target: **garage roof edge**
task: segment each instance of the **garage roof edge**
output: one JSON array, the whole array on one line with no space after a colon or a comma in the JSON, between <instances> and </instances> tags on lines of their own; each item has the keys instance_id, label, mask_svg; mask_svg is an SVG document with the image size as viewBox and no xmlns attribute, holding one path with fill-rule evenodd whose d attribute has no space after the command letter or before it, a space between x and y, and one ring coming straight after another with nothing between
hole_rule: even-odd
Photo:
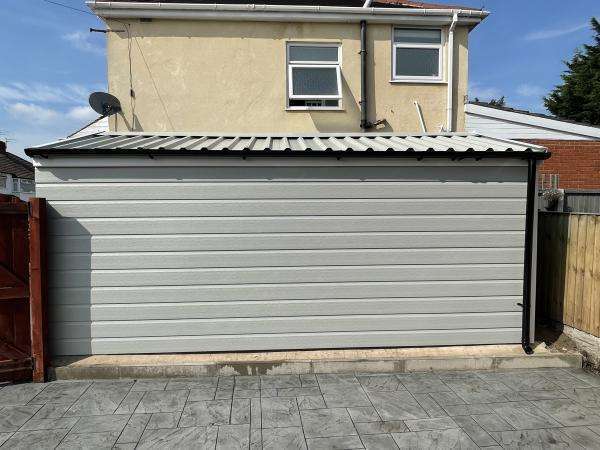
<instances>
[{"instance_id":1,"label":"garage roof edge","mask_svg":"<svg viewBox=\"0 0 600 450\"><path fill-rule=\"evenodd\" d=\"M158 133L96 133L84 137L70 138L39 146L26 149L27 156L78 155L152 155L245 156L326 156L336 155L380 157L384 156L395 157L508 157L546 159L551 155L543 146L475 134L459 133L429 134L355 133L351 134L335 133L306 135L296 134L266 134L262 135Z\"/></svg>"}]
</instances>

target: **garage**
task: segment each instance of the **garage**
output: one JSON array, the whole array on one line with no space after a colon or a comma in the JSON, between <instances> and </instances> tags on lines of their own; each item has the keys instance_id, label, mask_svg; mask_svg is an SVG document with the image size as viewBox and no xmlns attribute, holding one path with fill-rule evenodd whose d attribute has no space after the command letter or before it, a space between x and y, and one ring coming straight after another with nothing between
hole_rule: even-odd
<instances>
[{"instance_id":1,"label":"garage","mask_svg":"<svg viewBox=\"0 0 600 450\"><path fill-rule=\"evenodd\" d=\"M535 169L538 161L550 156L543 147L469 134L420 135L210 136L101 133L27 149L34 159L38 195L49 200L49 326L51 347L54 355L131 354L371 347L435 346L531 342L532 268L535 261Z\"/></svg>"}]
</instances>

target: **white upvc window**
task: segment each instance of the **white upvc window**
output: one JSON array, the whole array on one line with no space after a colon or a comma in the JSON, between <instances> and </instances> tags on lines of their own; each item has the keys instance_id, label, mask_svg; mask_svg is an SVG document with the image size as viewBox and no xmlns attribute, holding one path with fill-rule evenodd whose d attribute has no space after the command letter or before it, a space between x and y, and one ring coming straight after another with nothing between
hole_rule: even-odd
<instances>
[{"instance_id":1,"label":"white upvc window","mask_svg":"<svg viewBox=\"0 0 600 450\"><path fill-rule=\"evenodd\" d=\"M299 43L288 43L287 50L287 62L288 108L293 109L323 108L328 109L339 109L342 96L341 63L341 46L337 44Z\"/></svg>"},{"instance_id":2,"label":"white upvc window","mask_svg":"<svg viewBox=\"0 0 600 450\"><path fill-rule=\"evenodd\" d=\"M393 40L392 47L393 51L392 80L410 82L443 82L443 54L444 36L441 29L407 28L394 27L393 32Z\"/></svg>"}]
</instances>

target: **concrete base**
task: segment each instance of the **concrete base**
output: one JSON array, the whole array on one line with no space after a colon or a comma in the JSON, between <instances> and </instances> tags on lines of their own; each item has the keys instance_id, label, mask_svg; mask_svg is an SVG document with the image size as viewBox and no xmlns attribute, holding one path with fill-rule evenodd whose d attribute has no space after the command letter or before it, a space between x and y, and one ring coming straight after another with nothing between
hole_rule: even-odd
<instances>
[{"instance_id":1,"label":"concrete base","mask_svg":"<svg viewBox=\"0 0 600 450\"><path fill-rule=\"evenodd\" d=\"M380 373L393 372L397 373L456 370L486 370L552 368L582 368L582 356L578 353L560 353L551 351L543 344L537 344L533 356L526 356L520 345L504 345L425 348L375 349L244 353L153 355L102 355L86 357L65 357L54 359L50 373L53 378L62 380L77 379L156 378L209 376L329 373Z\"/></svg>"}]
</instances>

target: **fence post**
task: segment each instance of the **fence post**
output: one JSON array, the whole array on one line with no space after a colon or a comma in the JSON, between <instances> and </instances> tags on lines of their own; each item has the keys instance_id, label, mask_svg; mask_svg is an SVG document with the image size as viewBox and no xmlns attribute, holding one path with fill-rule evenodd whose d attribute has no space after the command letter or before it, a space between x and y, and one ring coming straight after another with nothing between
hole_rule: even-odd
<instances>
[{"instance_id":1,"label":"fence post","mask_svg":"<svg viewBox=\"0 0 600 450\"><path fill-rule=\"evenodd\" d=\"M46 204L45 199L37 198L30 198L29 203L29 234L30 276L29 280L30 300L31 340L33 366L33 382L42 382L46 381L46 371L48 355L46 349L46 336L47 330L45 309L46 311Z\"/></svg>"}]
</instances>

